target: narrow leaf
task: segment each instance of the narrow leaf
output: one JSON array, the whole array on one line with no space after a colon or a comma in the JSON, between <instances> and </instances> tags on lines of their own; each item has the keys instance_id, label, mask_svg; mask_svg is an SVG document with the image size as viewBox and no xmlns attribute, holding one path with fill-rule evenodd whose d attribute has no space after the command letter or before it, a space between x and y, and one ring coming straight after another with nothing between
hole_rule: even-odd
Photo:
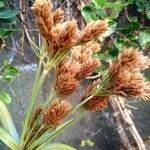
<instances>
[{"instance_id":1,"label":"narrow leaf","mask_svg":"<svg viewBox=\"0 0 150 150\"><path fill-rule=\"evenodd\" d=\"M3 102L0 101L0 120L2 124L2 125L7 132L15 139L16 143L19 143L19 137L15 127L14 123L8 110L6 106Z\"/></svg>"},{"instance_id":2,"label":"narrow leaf","mask_svg":"<svg viewBox=\"0 0 150 150\"><path fill-rule=\"evenodd\" d=\"M66 122L54 130L52 132L48 133L47 132L44 134L32 144L31 145L29 148L32 149L30 148L38 147L39 149L37 150L42 150L40 148L45 145L48 143L46 142L48 142L61 133L67 128L68 128L72 125L76 123L82 116L79 116Z\"/></svg>"},{"instance_id":3,"label":"narrow leaf","mask_svg":"<svg viewBox=\"0 0 150 150\"><path fill-rule=\"evenodd\" d=\"M14 150L18 150L18 146L16 142L4 129L0 127L0 140L4 142L10 149Z\"/></svg>"},{"instance_id":4,"label":"narrow leaf","mask_svg":"<svg viewBox=\"0 0 150 150\"><path fill-rule=\"evenodd\" d=\"M9 95L9 94L4 91L0 91L0 101L2 101L4 103L11 103L11 99Z\"/></svg>"}]
</instances>

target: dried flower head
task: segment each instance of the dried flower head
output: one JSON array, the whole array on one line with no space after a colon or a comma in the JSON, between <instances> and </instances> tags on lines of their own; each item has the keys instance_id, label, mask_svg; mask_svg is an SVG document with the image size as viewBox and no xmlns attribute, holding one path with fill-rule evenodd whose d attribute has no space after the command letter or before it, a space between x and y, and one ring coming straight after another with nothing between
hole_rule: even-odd
<instances>
[{"instance_id":1,"label":"dried flower head","mask_svg":"<svg viewBox=\"0 0 150 150\"><path fill-rule=\"evenodd\" d=\"M100 64L99 60L97 60L93 59L92 54L99 48L99 44L98 44L94 42L90 42L92 43L88 43L82 46L76 46L71 49L71 52L70 56L66 57L57 67L56 72L56 81L55 88L58 92L60 97L61 96L64 97L69 95L73 93L78 86L79 85L79 81L85 78L92 73L96 68L100 66Z\"/></svg>"},{"instance_id":2,"label":"dried flower head","mask_svg":"<svg viewBox=\"0 0 150 150\"><path fill-rule=\"evenodd\" d=\"M106 21L102 21L100 20L93 22L89 23L81 33L80 39L81 37L81 43L89 42L90 41L94 39L95 38L96 38L106 32L107 28L107 24Z\"/></svg>"},{"instance_id":3,"label":"dried flower head","mask_svg":"<svg viewBox=\"0 0 150 150\"><path fill-rule=\"evenodd\" d=\"M64 118L71 110L71 104L68 102L63 100L61 101L56 101L52 103L46 111L43 116L43 123L53 127L56 127L61 124Z\"/></svg>"},{"instance_id":4,"label":"dried flower head","mask_svg":"<svg viewBox=\"0 0 150 150\"><path fill-rule=\"evenodd\" d=\"M52 2L49 0L35 0L35 1L32 8L34 10L35 14L36 20L39 30L46 42L46 46L48 50L48 51L51 55L52 56L57 53L69 51L73 46L81 44L86 43L103 34L107 29L107 23L104 21L100 21L100 20L88 24L83 31L79 31L76 20L67 21L63 22L64 18L63 11L64 10L58 9L55 11L52 10ZM92 51L96 50L94 46Z\"/></svg>"},{"instance_id":5,"label":"dried flower head","mask_svg":"<svg viewBox=\"0 0 150 150\"><path fill-rule=\"evenodd\" d=\"M93 98L88 101L84 104L84 108L89 111L96 112L97 111L101 111L108 106L109 97L107 96L94 96Z\"/></svg>"},{"instance_id":6,"label":"dried flower head","mask_svg":"<svg viewBox=\"0 0 150 150\"><path fill-rule=\"evenodd\" d=\"M139 49L128 48L130 49L125 49L118 57L117 62L116 62L119 68L119 64L121 69L122 68L130 71L139 70L144 70L148 68L149 68L150 64L150 61L148 57L143 55L143 52L138 50Z\"/></svg>"},{"instance_id":7,"label":"dried flower head","mask_svg":"<svg viewBox=\"0 0 150 150\"><path fill-rule=\"evenodd\" d=\"M136 49L127 49L121 54L119 56L116 62L111 65L109 73L110 79L111 84L108 90L115 94L120 95L126 97L137 98L144 97L144 95L150 95L150 93L146 90L144 90L149 88L149 86L148 82L146 82L144 77L141 71L148 68L150 64L149 61L148 57L144 56L142 52L141 52Z\"/></svg>"},{"instance_id":8,"label":"dried flower head","mask_svg":"<svg viewBox=\"0 0 150 150\"><path fill-rule=\"evenodd\" d=\"M36 107L31 120L30 127L31 129L36 120L38 118L42 111L43 110L41 106L37 106L39 107Z\"/></svg>"},{"instance_id":9,"label":"dried flower head","mask_svg":"<svg viewBox=\"0 0 150 150\"><path fill-rule=\"evenodd\" d=\"M56 10L53 14L53 19L54 25L61 22L64 18L64 11L63 10L59 8L59 9Z\"/></svg>"},{"instance_id":10,"label":"dried flower head","mask_svg":"<svg viewBox=\"0 0 150 150\"><path fill-rule=\"evenodd\" d=\"M52 37L51 43L52 48L51 46L51 48L53 52L54 53L55 53L62 50L66 50L70 49L73 45L77 43L78 39L78 29L77 24L75 20L70 20L72 21L66 21L66 22L61 24L57 24L57 25L53 27L50 33L51 33L51 39Z\"/></svg>"},{"instance_id":11,"label":"dried flower head","mask_svg":"<svg viewBox=\"0 0 150 150\"><path fill-rule=\"evenodd\" d=\"M56 71L56 76L55 89L57 90L60 97L65 97L70 95L75 91L79 84L79 83L75 78L76 72L77 74L79 67L78 69L78 64L76 63L72 63L70 59L68 57L64 60L57 66Z\"/></svg>"},{"instance_id":12,"label":"dried flower head","mask_svg":"<svg viewBox=\"0 0 150 150\"><path fill-rule=\"evenodd\" d=\"M36 20L38 27L39 30L43 37L47 40L51 40L51 38L50 31L53 25L53 19L52 8L52 4L50 0L35 0L35 1L32 8L35 14Z\"/></svg>"},{"instance_id":13,"label":"dried flower head","mask_svg":"<svg viewBox=\"0 0 150 150\"><path fill-rule=\"evenodd\" d=\"M100 61L96 60L93 60L93 61L86 64L81 67L80 71L76 74L75 78L78 80L80 80L84 79L92 73L93 73L96 68L100 66Z\"/></svg>"}]
</instances>

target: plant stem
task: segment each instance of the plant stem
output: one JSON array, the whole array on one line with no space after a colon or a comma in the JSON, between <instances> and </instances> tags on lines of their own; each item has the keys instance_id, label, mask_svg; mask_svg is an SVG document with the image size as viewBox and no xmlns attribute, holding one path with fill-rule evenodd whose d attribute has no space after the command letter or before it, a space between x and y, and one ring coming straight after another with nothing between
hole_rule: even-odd
<instances>
[{"instance_id":1,"label":"plant stem","mask_svg":"<svg viewBox=\"0 0 150 150\"><path fill-rule=\"evenodd\" d=\"M33 111L35 103L39 94L39 92L41 88L46 76L47 76L48 72L48 70L44 70L41 76L40 77L41 67L42 65L40 61L37 73L35 80L35 81L32 94L31 101L29 105L28 111L26 116L24 126L23 124L23 129L22 133L21 140L20 150L22 149L23 144L26 137L27 132L29 123L30 121L31 115Z\"/></svg>"}]
</instances>

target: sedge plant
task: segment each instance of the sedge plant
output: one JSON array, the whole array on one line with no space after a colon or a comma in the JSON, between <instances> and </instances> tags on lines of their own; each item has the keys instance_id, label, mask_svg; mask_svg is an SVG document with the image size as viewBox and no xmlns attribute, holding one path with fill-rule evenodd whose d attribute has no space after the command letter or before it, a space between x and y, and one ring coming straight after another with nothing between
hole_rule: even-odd
<instances>
[{"instance_id":1,"label":"sedge plant","mask_svg":"<svg viewBox=\"0 0 150 150\"><path fill-rule=\"evenodd\" d=\"M50 0L35 0L32 9L35 15L35 18L38 30L42 37L42 47L38 47L31 39L27 31L26 34L35 53L38 58L39 62L36 74L31 97L27 111L21 135L19 136L8 111L5 106L5 111L8 112L9 124L10 126L6 127L4 123L0 130L0 138L11 150L49 150L53 149L68 150L72 150L76 149L67 145L55 143L51 143L51 140L64 131L64 129L68 128L77 122L87 112L93 112L100 111L108 106L108 102L111 96L117 97L120 96L126 98L133 98L147 100L149 99L150 91L150 86L149 82L145 80L141 71L148 68L150 64L150 59L137 49L132 48L126 49L117 57L115 61L110 64L109 69L105 76L99 76L99 78L91 81L83 93L80 103L73 105L71 101L68 99L76 90L84 79L93 73L97 68L101 68L102 65L99 59L92 56L96 53L99 52L100 48L97 38L103 35L107 30L107 22L104 20L99 20L89 23L82 31L78 27L77 22L75 19L64 21L63 9L53 10L53 5ZM46 100L45 100L44 104L38 105L37 102L39 98L39 94L46 79L46 78L52 69L55 75Z\"/></svg>"}]
</instances>

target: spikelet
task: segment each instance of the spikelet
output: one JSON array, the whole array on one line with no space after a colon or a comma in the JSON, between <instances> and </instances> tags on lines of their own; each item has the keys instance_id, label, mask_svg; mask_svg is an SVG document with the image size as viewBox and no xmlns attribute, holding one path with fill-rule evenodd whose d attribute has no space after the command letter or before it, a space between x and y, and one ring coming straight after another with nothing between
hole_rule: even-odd
<instances>
[{"instance_id":1,"label":"spikelet","mask_svg":"<svg viewBox=\"0 0 150 150\"><path fill-rule=\"evenodd\" d=\"M92 74L95 69L100 66L100 61L92 58L92 54L100 48L98 43L92 42L90 43L88 43L82 46L76 46L71 49L71 53L70 56L66 57L57 67L56 72L56 79L55 88L58 92L59 96L63 97L71 95L76 89L78 87L80 80L84 79L85 78L89 75Z\"/></svg>"},{"instance_id":2,"label":"spikelet","mask_svg":"<svg viewBox=\"0 0 150 150\"><path fill-rule=\"evenodd\" d=\"M94 22L89 23L81 33L80 37L81 41L79 42L83 43L88 42L94 39L95 38L96 38L106 32L107 28L107 23L104 21L99 20Z\"/></svg>"},{"instance_id":3,"label":"spikelet","mask_svg":"<svg viewBox=\"0 0 150 150\"><path fill-rule=\"evenodd\" d=\"M85 103L84 106L85 109L92 112L101 111L108 106L109 97L107 96L94 96L94 97Z\"/></svg>"},{"instance_id":4,"label":"spikelet","mask_svg":"<svg viewBox=\"0 0 150 150\"><path fill-rule=\"evenodd\" d=\"M39 106L37 107L36 108L33 114L30 125L30 127L31 129L34 124L36 120L39 116L41 113L43 109Z\"/></svg>"},{"instance_id":5,"label":"spikelet","mask_svg":"<svg viewBox=\"0 0 150 150\"><path fill-rule=\"evenodd\" d=\"M72 21L66 21L65 23L59 24L58 24L52 28L51 33L51 38L52 38L51 42L52 48L51 48L53 52L53 53L57 53L59 51L66 50L70 49L73 45L77 43L78 39L78 29L77 24L75 20L70 20Z\"/></svg>"},{"instance_id":6,"label":"spikelet","mask_svg":"<svg viewBox=\"0 0 150 150\"><path fill-rule=\"evenodd\" d=\"M50 126L55 127L56 127L62 123L65 117L71 110L71 104L68 102L64 100L60 100L62 101L56 101L52 103L46 111L43 116L43 123Z\"/></svg>"},{"instance_id":7,"label":"spikelet","mask_svg":"<svg viewBox=\"0 0 150 150\"><path fill-rule=\"evenodd\" d=\"M128 48L130 49L125 49L123 53L121 53L118 57L117 62L121 67L122 68L123 68L130 71L139 70L143 70L148 69L150 65L150 61L148 57L143 55L143 52L138 50L139 49Z\"/></svg>"},{"instance_id":8,"label":"spikelet","mask_svg":"<svg viewBox=\"0 0 150 150\"><path fill-rule=\"evenodd\" d=\"M74 62L71 61L71 58L68 57L64 60L57 66L56 71L56 76L55 89L57 90L60 97L65 97L70 95L75 91L79 84L79 83L75 78L75 76L79 69L79 67L78 63Z\"/></svg>"},{"instance_id":9,"label":"spikelet","mask_svg":"<svg viewBox=\"0 0 150 150\"><path fill-rule=\"evenodd\" d=\"M50 31L53 25L53 19L52 8L52 4L50 0L35 0L35 1L32 8L35 14L36 20L38 27L39 31L46 40L51 40L51 38Z\"/></svg>"},{"instance_id":10,"label":"spikelet","mask_svg":"<svg viewBox=\"0 0 150 150\"><path fill-rule=\"evenodd\" d=\"M53 14L53 19L54 25L61 22L64 18L64 11L63 10L59 8L59 9L56 10Z\"/></svg>"},{"instance_id":11,"label":"spikelet","mask_svg":"<svg viewBox=\"0 0 150 150\"><path fill-rule=\"evenodd\" d=\"M86 78L87 76L91 75L96 68L100 66L100 61L96 60L93 60L93 61L82 66L79 72L77 73L75 77L77 80L81 80Z\"/></svg>"},{"instance_id":12,"label":"spikelet","mask_svg":"<svg viewBox=\"0 0 150 150\"><path fill-rule=\"evenodd\" d=\"M150 94L149 90L144 90L149 88L149 86L148 82L146 82L144 77L141 71L148 68L150 64L148 63L150 62L148 58L149 57L144 56L142 52L141 52L136 49L127 49L121 54L120 54L116 62L111 65L109 73L111 86L108 89L108 90L117 95L124 96L124 97L137 98L137 99L145 97L149 95L150 95Z\"/></svg>"}]
</instances>

